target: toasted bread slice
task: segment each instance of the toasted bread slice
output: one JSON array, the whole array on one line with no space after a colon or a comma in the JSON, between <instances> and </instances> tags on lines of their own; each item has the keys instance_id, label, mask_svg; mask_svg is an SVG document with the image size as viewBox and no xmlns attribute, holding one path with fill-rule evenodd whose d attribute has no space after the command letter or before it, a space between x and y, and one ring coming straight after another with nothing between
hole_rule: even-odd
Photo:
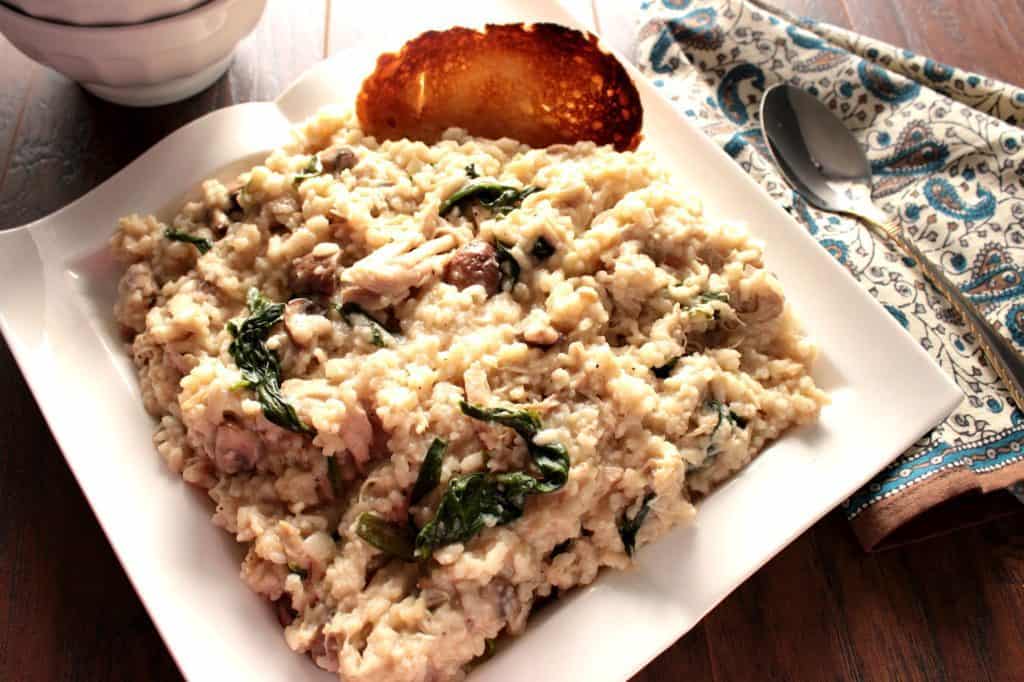
<instances>
[{"instance_id":1,"label":"toasted bread slice","mask_svg":"<svg viewBox=\"0 0 1024 682\"><path fill-rule=\"evenodd\" d=\"M364 130L381 139L409 138L435 142L448 127L460 127L477 136L493 138L508 137L536 147L587 140L612 145L619 151L634 149L639 142L643 111L637 90L620 62L598 46L597 37L553 23L488 25L481 31L458 27L447 30L426 32L406 43L399 52L380 55L374 72L364 81L357 99L357 113Z\"/></svg>"}]
</instances>

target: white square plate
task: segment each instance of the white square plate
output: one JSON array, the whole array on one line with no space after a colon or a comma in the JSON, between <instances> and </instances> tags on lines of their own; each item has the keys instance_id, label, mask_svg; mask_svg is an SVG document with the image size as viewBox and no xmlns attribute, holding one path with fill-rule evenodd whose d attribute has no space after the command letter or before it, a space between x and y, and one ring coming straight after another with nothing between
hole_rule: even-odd
<instances>
[{"instance_id":1,"label":"white square plate","mask_svg":"<svg viewBox=\"0 0 1024 682\"><path fill-rule=\"evenodd\" d=\"M166 470L151 445L152 419L144 412L135 378L111 314L119 270L105 249L119 215L160 211L203 179L239 159L251 159L287 139L289 127L329 102L350 102L381 48L397 49L403 39L422 29L514 20L574 21L556 2L533 1L444 5L404 35L392 35L355 53L341 53L311 70L276 102L240 105L217 111L177 131L92 192L57 213L21 229L0 233L0 326L75 475L135 587L184 674L191 680L280 680L322 682L330 677L287 649L272 610L238 580L240 552L232 538L210 524L211 504ZM540 614L526 632L473 674L475 680L580 679L591 682L626 679L687 631L741 582L950 412L960 399L959 390L902 329L822 248L706 137L677 114L635 70L630 69L645 104L645 139L684 184L703 195L710 215L743 222L768 244L767 263L780 277L796 310L823 351L814 376L833 398L817 426L789 434L700 505L696 526L678 530L640 552L635 570L607 574Z\"/></svg>"}]
</instances>

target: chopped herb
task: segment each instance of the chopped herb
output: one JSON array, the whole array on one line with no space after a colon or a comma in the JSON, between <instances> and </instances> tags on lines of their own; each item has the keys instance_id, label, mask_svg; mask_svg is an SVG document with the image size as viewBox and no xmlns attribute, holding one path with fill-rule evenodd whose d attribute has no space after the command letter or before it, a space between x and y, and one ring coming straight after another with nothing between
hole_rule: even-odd
<instances>
[{"instance_id":1,"label":"chopped herb","mask_svg":"<svg viewBox=\"0 0 1024 682\"><path fill-rule=\"evenodd\" d=\"M356 527L356 534L370 545L391 556L411 562L414 558L415 528L390 522L371 512L364 512L357 518Z\"/></svg>"},{"instance_id":2,"label":"chopped herb","mask_svg":"<svg viewBox=\"0 0 1024 682\"><path fill-rule=\"evenodd\" d=\"M529 441L540 430L542 425L539 416L533 410L502 407L487 408L460 400L460 409L465 415L478 420L502 425L513 429L525 440Z\"/></svg>"},{"instance_id":3,"label":"chopped herb","mask_svg":"<svg viewBox=\"0 0 1024 682\"><path fill-rule=\"evenodd\" d=\"M299 172L294 175L293 179L293 183L296 187L301 184L304 180L324 174L323 163L317 154L310 156L305 167Z\"/></svg>"},{"instance_id":4,"label":"chopped herb","mask_svg":"<svg viewBox=\"0 0 1024 682\"><path fill-rule=\"evenodd\" d=\"M441 476L443 458L447 447L447 442L439 438L434 438L426 453L410 496L410 505L416 505L434 489L439 485Z\"/></svg>"},{"instance_id":5,"label":"chopped herb","mask_svg":"<svg viewBox=\"0 0 1024 682\"><path fill-rule=\"evenodd\" d=\"M650 368L652 372L658 379L665 379L669 377L681 358L681 356L678 356L671 359L663 365Z\"/></svg>"},{"instance_id":6,"label":"chopped herb","mask_svg":"<svg viewBox=\"0 0 1024 682\"><path fill-rule=\"evenodd\" d=\"M710 399L705 402L705 408L717 411L718 415L718 420L710 435L712 440L724 420L730 422L733 427L742 429L747 426L748 420L729 409L722 403L715 399Z\"/></svg>"},{"instance_id":7,"label":"chopped herb","mask_svg":"<svg viewBox=\"0 0 1024 682\"><path fill-rule=\"evenodd\" d=\"M352 327L356 326L354 319L358 318L371 329L371 341L373 345L379 348L387 346L386 338L393 336L391 334L380 321L375 318L358 304L353 302L347 302L337 307L339 313L347 324Z\"/></svg>"},{"instance_id":8,"label":"chopped herb","mask_svg":"<svg viewBox=\"0 0 1024 682\"><path fill-rule=\"evenodd\" d=\"M688 470L700 469L706 466L717 456L718 450L715 441L715 437L724 421L730 423L732 427L742 429L746 427L748 422L746 418L742 417L726 407L723 403L715 399L708 399L704 404L705 408L716 412L718 417L716 423L708 437L705 462L698 466L688 465Z\"/></svg>"},{"instance_id":9,"label":"chopped herb","mask_svg":"<svg viewBox=\"0 0 1024 682\"><path fill-rule=\"evenodd\" d=\"M704 408L717 412L717 420L715 425L709 435L709 442L713 441L718 431L721 426L727 412L726 407L719 401L713 398L705 401Z\"/></svg>"},{"instance_id":10,"label":"chopped herb","mask_svg":"<svg viewBox=\"0 0 1024 682\"><path fill-rule=\"evenodd\" d=\"M714 301L729 303L730 299L730 295L728 291L718 291L720 292L707 291L700 294L697 298L703 303L707 303Z\"/></svg>"},{"instance_id":11,"label":"chopped herb","mask_svg":"<svg viewBox=\"0 0 1024 682\"><path fill-rule=\"evenodd\" d=\"M509 247L499 241L495 241L496 256L499 264L500 280L500 287L502 291L508 292L512 290L518 281L521 270L519 263L511 252Z\"/></svg>"},{"instance_id":12,"label":"chopped herb","mask_svg":"<svg viewBox=\"0 0 1024 682\"><path fill-rule=\"evenodd\" d=\"M655 498L654 492L648 492L644 497L639 510L633 518L624 515L618 526L619 534L626 552L628 556L632 557L635 550L636 538L641 527L650 511L650 504Z\"/></svg>"},{"instance_id":13,"label":"chopped herb","mask_svg":"<svg viewBox=\"0 0 1024 682\"><path fill-rule=\"evenodd\" d=\"M226 325L233 338L228 350L242 374L240 386L254 390L260 403L265 417L274 424L295 432L315 436L314 429L302 423L294 409L283 397L280 390L280 368L277 356L264 345L271 328L283 318L284 304L272 303L262 296L256 288L248 291L247 302L250 315L240 322L232 321Z\"/></svg>"},{"instance_id":14,"label":"chopped herb","mask_svg":"<svg viewBox=\"0 0 1024 682\"><path fill-rule=\"evenodd\" d=\"M536 192L540 191L540 187L528 186L521 189L493 181L477 179L469 183L449 196L440 206L438 213L443 216L456 206L468 201L476 199L482 205L500 215L505 215L512 211L523 199Z\"/></svg>"},{"instance_id":15,"label":"chopped herb","mask_svg":"<svg viewBox=\"0 0 1024 682\"><path fill-rule=\"evenodd\" d=\"M554 254L556 250L554 246L543 236L540 236L534 243L531 249L531 254L534 259L540 262L544 261Z\"/></svg>"},{"instance_id":16,"label":"chopped herb","mask_svg":"<svg viewBox=\"0 0 1024 682\"><path fill-rule=\"evenodd\" d=\"M185 232L168 228L164 233L165 238L171 241L189 243L195 246L200 254L204 254L208 252L212 249L212 244L210 240L189 234Z\"/></svg>"},{"instance_id":17,"label":"chopped herb","mask_svg":"<svg viewBox=\"0 0 1024 682\"><path fill-rule=\"evenodd\" d=\"M465 167L465 174L471 179L476 179L480 177L477 171L474 163L471 163Z\"/></svg>"},{"instance_id":18,"label":"chopped herb","mask_svg":"<svg viewBox=\"0 0 1024 682\"><path fill-rule=\"evenodd\" d=\"M730 300L730 294L726 291L715 292L709 291L700 293L696 298L697 303L687 306L689 310L695 313L699 313L709 319L718 319L720 315L720 311L710 304L713 302L720 302L728 304Z\"/></svg>"}]
</instances>

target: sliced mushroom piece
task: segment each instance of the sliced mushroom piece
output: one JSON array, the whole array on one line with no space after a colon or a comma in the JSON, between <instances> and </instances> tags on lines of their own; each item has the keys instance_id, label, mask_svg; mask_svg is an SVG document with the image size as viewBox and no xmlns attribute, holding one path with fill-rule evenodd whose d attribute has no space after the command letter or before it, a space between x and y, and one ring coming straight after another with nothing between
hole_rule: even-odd
<instances>
[{"instance_id":1,"label":"sliced mushroom piece","mask_svg":"<svg viewBox=\"0 0 1024 682\"><path fill-rule=\"evenodd\" d=\"M228 207L225 212L228 217L240 218L244 213L244 208L240 202L240 198L241 194L244 189L244 185L240 182L236 181L227 186L228 196Z\"/></svg>"},{"instance_id":2,"label":"sliced mushroom piece","mask_svg":"<svg viewBox=\"0 0 1024 682\"><path fill-rule=\"evenodd\" d=\"M320 243L309 254L297 258L293 261L289 274L289 287L294 294L321 294L329 297L334 294L338 286L338 269L340 254L340 249L337 244L329 243Z\"/></svg>"},{"instance_id":3,"label":"sliced mushroom piece","mask_svg":"<svg viewBox=\"0 0 1024 682\"><path fill-rule=\"evenodd\" d=\"M232 422L226 422L218 426L215 437L213 462L222 473L231 474L252 470L262 456L263 444L259 437L254 433L243 428Z\"/></svg>"},{"instance_id":4,"label":"sliced mushroom piece","mask_svg":"<svg viewBox=\"0 0 1024 682\"><path fill-rule=\"evenodd\" d=\"M506 622L508 631L513 634L521 632L525 627L526 621L530 611L519 598L516 587L503 578L495 578L489 586L496 604L499 617Z\"/></svg>"},{"instance_id":5,"label":"sliced mushroom piece","mask_svg":"<svg viewBox=\"0 0 1024 682\"><path fill-rule=\"evenodd\" d=\"M282 627L286 627L291 624L298 614L291 606L291 598L288 596L283 596L272 603L279 623Z\"/></svg>"},{"instance_id":6,"label":"sliced mushroom piece","mask_svg":"<svg viewBox=\"0 0 1024 682\"><path fill-rule=\"evenodd\" d=\"M358 158L353 150L347 147L341 146L333 146L316 153L319 160L325 173L338 173L344 170L353 168L358 162Z\"/></svg>"},{"instance_id":7,"label":"sliced mushroom piece","mask_svg":"<svg viewBox=\"0 0 1024 682\"><path fill-rule=\"evenodd\" d=\"M306 298L295 298L287 302L283 316L283 322L288 335L294 343L300 346L309 346L319 333L329 330L331 325L329 320L323 315L324 309L313 301Z\"/></svg>"},{"instance_id":8,"label":"sliced mushroom piece","mask_svg":"<svg viewBox=\"0 0 1024 682\"><path fill-rule=\"evenodd\" d=\"M500 270L495 247L489 243L481 240L473 240L458 249L447 264L444 275L444 280L460 289L475 285L482 285L490 296L498 293L500 286Z\"/></svg>"}]
</instances>

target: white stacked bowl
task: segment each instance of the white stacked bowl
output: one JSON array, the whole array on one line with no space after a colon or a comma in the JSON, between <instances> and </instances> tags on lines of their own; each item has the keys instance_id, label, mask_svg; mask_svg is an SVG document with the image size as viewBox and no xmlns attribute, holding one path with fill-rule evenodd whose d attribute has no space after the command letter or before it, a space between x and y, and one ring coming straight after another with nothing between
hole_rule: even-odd
<instances>
[{"instance_id":1,"label":"white stacked bowl","mask_svg":"<svg viewBox=\"0 0 1024 682\"><path fill-rule=\"evenodd\" d=\"M263 12L266 0L93 0L17 0L20 10L7 5L0 0L0 30L14 46L31 58L79 82L85 89L106 100L131 106L154 106L186 98L208 87L226 71L237 43L252 31ZM123 23L125 17L149 17L138 23Z\"/></svg>"},{"instance_id":2,"label":"white stacked bowl","mask_svg":"<svg viewBox=\"0 0 1024 682\"><path fill-rule=\"evenodd\" d=\"M137 24L181 13L202 4L205 0L7 0L9 4L29 15L45 20L68 24L88 26Z\"/></svg>"}]
</instances>

